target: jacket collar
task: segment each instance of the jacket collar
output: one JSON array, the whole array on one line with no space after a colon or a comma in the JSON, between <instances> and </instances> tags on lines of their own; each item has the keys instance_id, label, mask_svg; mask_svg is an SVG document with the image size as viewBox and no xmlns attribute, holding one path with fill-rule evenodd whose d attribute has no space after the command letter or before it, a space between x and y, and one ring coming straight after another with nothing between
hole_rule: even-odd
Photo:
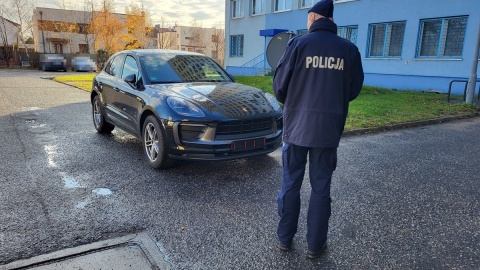
<instances>
[{"instance_id":1,"label":"jacket collar","mask_svg":"<svg viewBox=\"0 0 480 270\"><path fill-rule=\"evenodd\" d=\"M337 25L329 19L327 18L321 18L317 20L310 26L309 32L325 31L329 31L334 33L337 34Z\"/></svg>"}]
</instances>

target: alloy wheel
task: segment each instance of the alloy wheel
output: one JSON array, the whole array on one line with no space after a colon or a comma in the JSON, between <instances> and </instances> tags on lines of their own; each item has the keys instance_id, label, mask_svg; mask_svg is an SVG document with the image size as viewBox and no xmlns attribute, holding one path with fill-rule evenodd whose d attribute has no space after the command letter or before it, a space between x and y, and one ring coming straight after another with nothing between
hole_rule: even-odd
<instances>
[{"instance_id":1,"label":"alloy wheel","mask_svg":"<svg viewBox=\"0 0 480 270\"><path fill-rule=\"evenodd\" d=\"M151 162L155 162L157 159L160 151L159 147L158 134L153 123L148 123L144 131L144 139L145 149L147 156Z\"/></svg>"},{"instance_id":2,"label":"alloy wheel","mask_svg":"<svg viewBox=\"0 0 480 270\"><path fill-rule=\"evenodd\" d=\"M94 101L93 116L95 125L97 128L100 127L102 119L101 109L98 100L96 100Z\"/></svg>"}]
</instances>

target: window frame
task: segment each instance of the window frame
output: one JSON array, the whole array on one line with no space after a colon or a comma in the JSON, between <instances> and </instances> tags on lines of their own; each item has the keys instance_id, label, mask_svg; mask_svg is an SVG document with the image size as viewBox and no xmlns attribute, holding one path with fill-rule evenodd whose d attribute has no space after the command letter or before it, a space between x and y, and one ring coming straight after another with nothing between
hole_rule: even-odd
<instances>
[{"instance_id":1,"label":"window frame","mask_svg":"<svg viewBox=\"0 0 480 270\"><path fill-rule=\"evenodd\" d=\"M358 40L358 25L349 25L345 26L338 26L337 29L337 35L349 41L356 45ZM356 31L355 42L354 42L350 39L346 38L345 33L346 35L346 30L353 30L351 29L356 29ZM341 30L341 34L339 35L338 34L338 30Z\"/></svg>"},{"instance_id":2,"label":"window frame","mask_svg":"<svg viewBox=\"0 0 480 270\"><path fill-rule=\"evenodd\" d=\"M302 35L308 34L309 32L309 30L307 29L299 29L295 32L297 32L297 35L301 36Z\"/></svg>"},{"instance_id":3,"label":"window frame","mask_svg":"<svg viewBox=\"0 0 480 270\"><path fill-rule=\"evenodd\" d=\"M78 34L89 34L89 31L88 30L90 26L88 25L90 24L81 23L77 23L78 30Z\"/></svg>"},{"instance_id":4,"label":"window frame","mask_svg":"<svg viewBox=\"0 0 480 270\"><path fill-rule=\"evenodd\" d=\"M78 44L79 46L79 53L85 54L89 54L89 48L88 44L83 44L82 43ZM83 48L85 49L82 49Z\"/></svg>"},{"instance_id":5,"label":"window frame","mask_svg":"<svg viewBox=\"0 0 480 270\"><path fill-rule=\"evenodd\" d=\"M391 22L373 23L369 24L368 35L366 50L366 58L373 59L401 59L403 51L403 45L405 41L406 21L395 21ZM401 42L400 55L389 55L387 49L389 49L391 45L392 36L390 30L390 37L388 37L389 29L393 24L403 24L402 40ZM372 33L372 28L379 25L385 25L385 31L383 39L382 55L378 56L374 55L371 55ZM390 43L387 47L387 39Z\"/></svg>"},{"instance_id":6,"label":"window frame","mask_svg":"<svg viewBox=\"0 0 480 270\"><path fill-rule=\"evenodd\" d=\"M130 55L126 55L123 61L123 63L121 73L121 79L124 80L126 76L125 73L126 69L127 71L129 70L132 71L128 67L126 68L127 64L127 60L132 59L136 66L136 73L133 74L136 76L136 81L138 82L140 75L140 67L138 63L136 58L132 55L128 54ZM133 73L128 73L131 74Z\"/></svg>"},{"instance_id":7,"label":"window frame","mask_svg":"<svg viewBox=\"0 0 480 270\"><path fill-rule=\"evenodd\" d=\"M461 59L463 56L467 28L469 15L465 15L463 16L459 16L443 17L423 19L420 20L419 25L418 35L417 42L415 57L417 59ZM445 22L447 20L456 19L460 19L465 17L465 26L463 36L462 44L461 55L457 55L447 56L441 53L442 47L445 51L445 46L447 42L448 32L448 27L446 32L444 32ZM428 55L424 56L420 55L422 47L423 36L424 22L431 21L438 21L440 20L442 21L437 46L437 55Z\"/></svg>"},{"instance_id":8,"label":"window frame","mask_svg":"<svg viewBox=\"0 0 480 270\"><path fill-rule=\"evenodd\" d=\"M318 3L318 0L299 0L298 3L299 1L298 5L299 9L304 9L312 7L317 1ZM307 2L311 2L309 4L305 3Z\"/></svg>"},{"instance_id":9,"label":"window frame","mask_svg":"<svg viewBox=\"0 0 480 270\"><path fill-rule=\"evenodd\" d=\"M254 16L266 14L266 4L267 0L250 0L249 2L250 6L250 16ZM260 2L260 11L257 13L255 13L255 5L254 1L257 3Z\"/></svg>"},{"instance_id":10,"label":"window frame","mask_svg":"<svg viewBox=\"0 0 480 270\"><path fill-rule=\"evenodd\" d=\"M241 0L232 0L230 1L231 5L231 9L230 10L231 14L231 18L242 18L242 10L241 6L242 6ZM236 10L236 7L238 7L238 11ZM238 12L238 14L236 13Z\"/></svg>"},{"instance_id":11,"label":"window frame","mask_svg":"<svg viewBox=\"0 0 480 270\"><path fill-rule=\"evenodd\" d=\"M243 57L244 53L244 36L243 34L239 34L237 35L230 35L230 41L229 56L232 57ZM234 45L234 38L240 38L241 36L241 43L240 40L239 40L235 47L237 49L233 51ZM235 51L235 55L234 52L234 51Z\"/></svg>"},{"instance_id":12,"label":"window frame","mask_svg":"<svg viewBox=\"0 0 480 270\"><path fill-rule=\"evenodd\" d=\"M109 66L109 70L106 72L110 75L116 78L121 79L122 77L123 68L125 57L126 57L125 54L119 54L113 58ZM119 64L119 70L117 75L116 71L117 72L116 70L112 70L113 65L118 63L114 62L117 61L118 58ZM113 72L114 71L116 72Z\"/></svg>"},{"instance_id":13,"label":"window frame","mask_svg":"<svg viewBox=\"0 0 480 270\"><path fill-rule=\"evenodd\" d=\"M293 1L291 0L273 0L273 11L274 13L290 11L292 10ZM278 1L282 1L283 5L282 9L278 9ZM288 9L287 6L287 1L291 2L290 3L290 7Z\"/></svg>"}]
</instances>

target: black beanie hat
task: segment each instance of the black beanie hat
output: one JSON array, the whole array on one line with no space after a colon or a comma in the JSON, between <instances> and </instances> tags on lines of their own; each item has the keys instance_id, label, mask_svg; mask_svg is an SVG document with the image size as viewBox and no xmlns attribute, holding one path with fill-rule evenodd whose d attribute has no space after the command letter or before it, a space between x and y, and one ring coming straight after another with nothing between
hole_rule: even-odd
<instances>
[{"instance_id":1,"label":"black beanie hat","mask_svg":"<svg viewBox=\"0 0 480 270\"><path fill-rule=\"evenodd\" d=\"M331 0L320 0L322 1L318 2L314 5L308 10L308 13L313 12L328 18L333 17L333 9L334 11L333 1Z\"/></svg>"}]
</instances>

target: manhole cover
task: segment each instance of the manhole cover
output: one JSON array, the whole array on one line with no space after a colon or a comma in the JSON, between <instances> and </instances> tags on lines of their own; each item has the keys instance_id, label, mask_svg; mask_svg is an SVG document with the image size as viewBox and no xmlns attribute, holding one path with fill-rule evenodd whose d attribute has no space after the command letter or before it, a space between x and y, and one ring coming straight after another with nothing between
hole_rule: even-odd
<instances>
[{"instance_id":1,"label":"manhole cover","mask_svg":"<svg viewBox=\"0 0 480 270\"><path fill-rule=\"evenodd\" d=\"M30 259L14 262L6 265L6 269L59 270L68 269L113 269L117 270L130 269L172 269L173 267L165 260L165 256L158 248L152 239L147 234L137 234L114 239L108 240L78 247L38 256Z\"/></svg>"}]
</instances>

